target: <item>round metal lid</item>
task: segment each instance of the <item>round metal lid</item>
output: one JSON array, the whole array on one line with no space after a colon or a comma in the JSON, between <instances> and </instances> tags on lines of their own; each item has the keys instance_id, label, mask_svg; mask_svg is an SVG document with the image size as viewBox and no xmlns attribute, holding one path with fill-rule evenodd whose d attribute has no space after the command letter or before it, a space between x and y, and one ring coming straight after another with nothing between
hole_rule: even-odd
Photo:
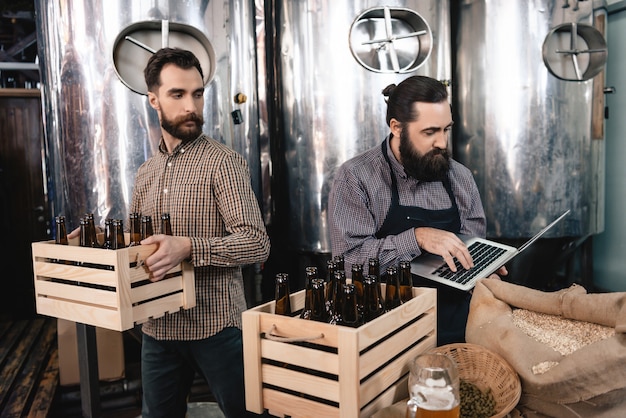
<instances>
[{"instance_id":1,"label":"round metal lid","mask_svg":"<svg viewBox=\"0 0 626 418\"><path fill-rule=\"evenodd\" d=\"M147 95L147 87L145 83L143 71L150 57L155 51L164 47L176 47L188 50L194 53L200 62L204 73L204 85L208 84L212 79L215 73L215 52L210 42L200 30L189 25L170 22L165 20L137 22L123 29L116 38L113 48L113 61L115 70L120 80L131 90L140 94Z\"/></svg>"},{"instance_id":2,"label":"round metal lid","mask_svg":"<svg viewBox=\"0 0 626 418\"><path fill-rule=\"evenodd\" d=\"M573 22L556 26L549 32L544 41L542 49L543 61L550 73L560 79L568 81L584 81L594 77L604 68L608 54L606 42L601 32L592 26L584 24L578 24Z\"/></svg>"},{"instance_id":3,"label":"round metal lid","mask_svg":"<svg viewBox=\"0 0 626 418\"><path fill-rule=\"evenodd\" d=\"M364 11L354 20L350 32L350 46L353 56L362 66L371 71L381 73L405 73L413 71L423 64L429 58L432 48L432 32L427 22L416 12L410 9L384 6L371 8Z\"/></svg>"}]
</instances>

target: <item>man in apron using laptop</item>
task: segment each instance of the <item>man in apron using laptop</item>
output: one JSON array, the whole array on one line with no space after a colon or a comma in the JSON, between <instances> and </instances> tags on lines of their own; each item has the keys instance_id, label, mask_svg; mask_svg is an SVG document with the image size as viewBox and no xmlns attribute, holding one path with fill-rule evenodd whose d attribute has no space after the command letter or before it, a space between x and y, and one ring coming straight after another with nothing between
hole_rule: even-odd
<instances>
[{"instance_id":1,"label":"man in apron using laptop","mask_svg":"<svg viewBox=\"0 0 626 418\"><path fill-rule=\"evenodd\" d=\"M381 272L403 260L411 260L425 252L439 255L455 272L454 258L466 269L473 267L473 261L466 246L457 234L486 237L486 219L477 186L469 169L451 158L448 148L453 123L447 88L440 81L424 76L411 76L398 85L393 84L382 90L387 99L387 112L386 121L391 131L382 143L345 162L337 169L329 196L328 215L333 255L343 255L346 267L354 263L366 264L368 259L374 257L379 259ZM414 276L414 286L437 287L437 313L438 345L465 341L465 331L471 294ZM507 269L501 268L498 273L505 275Z\"/></svg>"}]
</instances>

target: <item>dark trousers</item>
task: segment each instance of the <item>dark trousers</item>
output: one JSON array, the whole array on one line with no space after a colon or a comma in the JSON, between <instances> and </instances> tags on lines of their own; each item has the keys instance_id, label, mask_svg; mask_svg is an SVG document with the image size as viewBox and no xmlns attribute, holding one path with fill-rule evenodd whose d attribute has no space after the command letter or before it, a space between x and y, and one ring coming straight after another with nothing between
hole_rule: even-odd
<instances>
[{"instance_id":1,"label":"dark trousers","mask_svg":"<svg viewBox=\"0 0 626 418\"><path fill-rule=\"evenodd\" d=\"M259 416L246 411L245 404L243 369L243 347L241 330L234 328L226 328L219 333L206 339L189 341L173 341L157 340L144 334L142 340L142 381L143 393L142 418L184 418L187 410L187 397L197 370L204 376L219 406L227 418L253 417Z\"/></svg>"},{"instance_id":2,"label":"dark trousers","mask_svg":"<svg viewBox=\"0 0 626 418\"><path fill-rule=\"evenodd\" d=\"M469 308L471 297L470 293L449 287L417 276L413 276L413 286L437 288L437 346L440 346L452 343L465 343L465 331L469 312Z\"/></svg>"}]
</instances>

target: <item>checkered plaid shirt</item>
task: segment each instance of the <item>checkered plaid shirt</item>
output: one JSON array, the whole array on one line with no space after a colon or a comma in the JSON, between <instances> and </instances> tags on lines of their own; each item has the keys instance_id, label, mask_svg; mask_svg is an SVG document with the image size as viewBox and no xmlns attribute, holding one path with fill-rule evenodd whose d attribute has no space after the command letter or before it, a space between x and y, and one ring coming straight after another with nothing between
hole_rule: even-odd
<instances>
[{"instance_id":1,"label":"checkered plaid shirt","mask_svg":"<svg viewBox=\"0 0 626 418\"><path fill-rule=\"evenodd\" d=\"M194 267L196 292L196 307L153 319L143 324L143 331L154 338L169 340L193 340L207 338L230 326L241 327L241 314L246 307L241 266L265 261L269 254L270 244L255 195L251 187L249 170L246 162L242 156L226 146L202 134L195 140L179 146L169 155L162 141L158 152L138 169L130 211L152 216L154 223L154 234L160 233L160 214L170 212L173 235L190 237L192 248L191 261Z\"/></svg>"}]
</instances>

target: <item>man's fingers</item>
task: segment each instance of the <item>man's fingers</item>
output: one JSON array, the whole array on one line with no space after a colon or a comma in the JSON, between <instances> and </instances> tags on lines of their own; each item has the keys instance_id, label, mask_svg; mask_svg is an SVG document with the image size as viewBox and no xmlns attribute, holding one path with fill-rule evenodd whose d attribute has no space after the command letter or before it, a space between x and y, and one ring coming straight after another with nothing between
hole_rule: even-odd
<instances>
[{"instance_id":1,"label":"man's fingers","mask_svg":"<svg viewBox=\"0 0 626 418\"><path fill-rule=\"evenodd\" d=\"M446 254L442 256L443 259L451 270L454 272L458 271L457 270L456 265L454 261L454 257L453 256L449 254Z\"/></svg>"},{"instance_id":2,"label":"man's fingers","mask_svg":"<svg viewBox=\"0 0 626 418\"><path fill-rule=\"evenodd\" d=\"M453 272L457 271L455 260L459 262L464 269L469 269L473 267L473 261L470 254L465 247L461 248L456 247L447 253L442 256L444 260L449 267Z\"/></svg>"},{"instance_id":3,"label":"man's fingers","mask_svg":"<svg viewBox=\"0 0 626 418\"><path fill-rule=\"evenodd\" d=\"M457 259L458 259L461 264L465 269L469 269L473 267L474 267L473 261L468 251L458 251Z\"/></svg>"},{"instance_id":4,"label":"man's fingers","mask_svg":"<svg viewBox=\"0 0 626 418\"><path fill-rule=\"evenodd\" d=\"M433 254L437 254L441 255L443 259L450 269L456 273L457 267L455 264L455 258L463 268L468 269L474 267L473 260L465 243L457 236L451 232L434 229L434 228L423 227L415 229L418 245L427 251Z\"/></svg>"},{"instance_id":5,"label":"man's fingers","mask_svg":"<svg viewBox=\"0 0 626 418\"><path fill-rule=\"evenodd\" d=\"M460 244L456 244L451 252L451 255L454 256L465 269L469 269L473 267L473 260L467 248L463 242L460 242Z\"/></svg>"}]
</instances>

